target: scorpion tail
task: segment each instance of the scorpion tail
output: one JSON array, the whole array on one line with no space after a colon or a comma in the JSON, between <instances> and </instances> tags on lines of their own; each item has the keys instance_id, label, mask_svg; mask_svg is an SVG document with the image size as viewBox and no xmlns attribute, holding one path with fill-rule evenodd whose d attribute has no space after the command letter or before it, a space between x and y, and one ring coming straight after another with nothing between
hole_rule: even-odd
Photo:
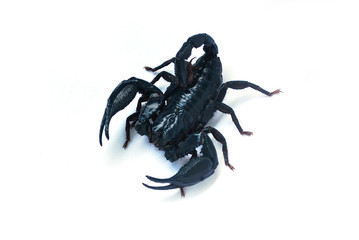
<instances>
[{"instance_id":1,"label":"scorpion tail","mask_svg":"<svg viewBox=\"0 0 359 240\"><path fill-rule=\"evenodd\" d=\"M213 174L218 164L217 154L213 144L207 134L203 134L201 140L203 146L201 152L202 156L192 158L184 165L180 169L175 175L171 177L166 179L162 179L156 178L149 176L145 176L150 180L154 182L161 183L168 183L169 185L156 187L145 184L143 185L149 188L157 190L165 190L177 188L181 188L181 195L184 195L183 191L183 187L191 186L207 178ZM193 146L195 149L198 144L199 143L193 142Z\"/></svg>"},{"instance_id":2,"label":"scorpion tail","mask_svg":"<svg viewBox=\"0 0 359 240\"><path fill-rule=\"evenodd\" d=\"M183 45L179 51L177 53L176 58L181 60L188 59L190 56L193 48L197 48L203 45L203 50L204 50L206 54L214 54L214 55L218 54L218 48L215 42L212 37L207 34L203 33L202 33L191 36L190 38L187 39L187 40Z\"/></svg>"},{"instance_id":3,"label":"scorpion tail","mask_svg":"<svg viewBox=\"0 0 359 240\"><path fill-rule=\"evenodd\" d=\"M191 71L188 68L188 62L186 61L191 55L193 48L198 48L203 45L203 49L206 55L210 56L214 56L218 54L218 48L215 42L212 37L205 33L201 33L192 36L185 42L177 53L175 59L175 74L179 79L179 85L183 87L188 85L189 79L188 73Z\"/></svg>"},{"instance_id":4,"label":"scorpion tail","mask_svg":"<svg viewBox=\"0 0 359 240\"><path fill-rule=\"evenodd\" d=\"M105 130L105 134L107 139L109 139L109 126L111 118L119 111L125 108L134 98L137 93L146 94L157 93L161 95L164 93L154 85L146 81L133 77L129 79L121 82L113 91L108 99L107 105L103 116L101 124L99 133L99 137L100 145L102 145L102 138L103 130Z\"/></svg>"}]
</instances>

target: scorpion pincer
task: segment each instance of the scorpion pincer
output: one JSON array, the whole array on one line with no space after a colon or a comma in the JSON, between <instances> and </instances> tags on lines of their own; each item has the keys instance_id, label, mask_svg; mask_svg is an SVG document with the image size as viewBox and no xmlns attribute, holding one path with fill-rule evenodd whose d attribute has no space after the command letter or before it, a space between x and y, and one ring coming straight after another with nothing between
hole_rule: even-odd
<instances>
[{"instance_id":1,"label":"scorpion pincer","mask_svg":"<svg viewBox=\"0 0 359 240\"><path fill-rule=\"evenodd\" d=\"M249 87L269 96L279 93L279 89L269 92L254 84L246 81L228 81L223 84L222 75L222 68L217 46L211 36L204 33L189 37L174 57L154 68L145 67L146 70L154 72L174 62L174 75L165 71L159 72L151 82L134 77L122 81L114 90L108 99L106 108L101 123L99 135L100 144L102 145L102 135L104 130L107 139L109 139L109 126L111 118L119 111L125 108L135 97L137 93L141 93L135 112L126 118L126 141L122 147L126 148L130 140L130 130L133 126L139 134L147 136L150 142L154 144L157 148L164 151L166 159L173 162L187 155L191 156L188 162L182 166L174 176L164 179L146 176L149 180L167 185L157 186L143 185L151 189L164 190L180 188L182 197L184 194L183 188L196 184L212 175L218 165L217 153L209 134L222 144L222 149L225 164L233 170L233 166L229 163L227 145L224 136L214 127L206 125L217 110L223 113L230 114L232 120L241 135L252 135L252 132L243 130L232 108L222 102L228 89L243 89ZM193 48L197 48L203 45L204 54L193 64L188 60ZM165 92L161 91L155 84L161 78L170 83ZM196 152L198 147L202 147L199 153Z\"/></svg>"}]
</instances>

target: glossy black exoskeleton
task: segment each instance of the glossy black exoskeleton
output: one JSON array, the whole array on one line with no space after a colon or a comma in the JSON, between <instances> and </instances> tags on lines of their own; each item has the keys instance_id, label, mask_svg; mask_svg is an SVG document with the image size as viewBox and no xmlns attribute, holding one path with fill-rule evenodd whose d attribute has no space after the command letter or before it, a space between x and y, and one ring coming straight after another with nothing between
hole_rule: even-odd
<instances>
[{"instance_id":1,"label":"glossy black exoskeleton","mask_svg":"<svg viewBox=\"0 0 359 240\"><path fill-rule=\"evenodd\" d=\"M164 71L158 73L151 83L134 77L121 82L110 95L101 124L99 138L102 146L102 134L105 129L105 135L109 140L109 124L112 116L127 106L134 98L137 93L142 94L138 102L136 111L126 119L126 142L122 147L126 148L130 140L130 128L134 127L139 134L147 136L150 142L154 144L157 148L164 151L167 159L172 162L189 154L191 155L190 160L180 168L177 174L169 178L162 179L146 176L149 180L159 183L165 183L165 186L155 186L143 185L152 189L163 190L180 188L182 197L184 194L184 187L193 185L207 178L213 174L218 164L216 149L208 135L210 134L221 143L225 163L231 170L235 168L228 162L228 152L225 138L217 129L206 125L216 111L229 114L241 135L252 135L250 131L243 131L232 108L222 102L226 94L228 88L237 89L252 88L268 96L279 93L279 89L272 92L267 91L256 85L246 81L236 81L222 82L222 69L221 62L218 56L218 48L212 37L206 34L198 34L189 38L179 50L175 57L154 68L145 67L146 70L154 72L172 63L175 67L175 75ZM187 60L190 56L193 48L197 48L203 45L204 54L193 64ZM161 78L171 84L164 93L154 85ZM200 155L196 152L196 147L201 147Z\"/></svg>"}]
</instances>

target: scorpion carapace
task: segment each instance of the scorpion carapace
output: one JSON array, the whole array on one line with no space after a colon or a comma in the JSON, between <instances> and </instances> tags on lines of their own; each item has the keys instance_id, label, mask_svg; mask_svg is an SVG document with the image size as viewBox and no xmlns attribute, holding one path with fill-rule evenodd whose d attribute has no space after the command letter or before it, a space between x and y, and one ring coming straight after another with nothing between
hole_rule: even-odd
<instances>
[{"instance_id":1,"label":"scorpion carapace","mask_svg":"<svg viewBox=\"0 0 359 240\"><path fill-rule=\"evenodd\" d=\"M159 72L151 82L144 81L135 77L123 81L117 86L108 99L107 105L102 119L99 136L100 143L102 146L102 134L105 129L106 139L109 139L109 126L112 116L127 106L135 97L137 93L143 94L138 101L136 111L126 118L126 141L122 147L126 148L130 140L130 130L133 126L139 134L147 136L150 142L154 144L157 148L164 151L167 159L172 162L187 155L191 156L188 162L182 166L176 174L169 178L163 179L146 176L149 180L159 183L168 184L163 186L142 185L152 189L161 190L180 188L182 197L184 194L184 188L195 184L207 178L213 174L218 164L217 153L209 134L222 144L222 149L225 164L233 170L233 166L229 163L227 145L224 137L216 128L206 125L216 110L230 115L240 134L249 136L253 133L242 129L232 108L222 102L228 89L243 89L249 87L269 96L279 93L280 89L269 92L254 84L246 81L236 81L222 82L222 68L218 53L217 45L209 35L203 33L189 37L174 57L154 68L145 66L145 70L154 72L174 62L175 74L164 71ZM192 65L189 59L193 48L197 48L203 45L204 54ZM154 85L161 78L170 83L168 87L164 93ZM199 155L196 148L201 147Z\"/></svg>"}]
</instances>

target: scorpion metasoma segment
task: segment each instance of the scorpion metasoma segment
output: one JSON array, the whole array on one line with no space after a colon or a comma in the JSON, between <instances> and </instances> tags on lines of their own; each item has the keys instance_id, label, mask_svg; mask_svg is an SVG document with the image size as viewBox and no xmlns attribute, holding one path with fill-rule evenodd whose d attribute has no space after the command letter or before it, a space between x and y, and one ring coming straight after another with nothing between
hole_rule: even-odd
<instances>
[{"instance_id":1,"label":"scorpion metasoma segment","mask_svg":"<svg viewBox=\"0 0 359 240\"><path fill-rule=\"evenodd\" d=\"M143 185L151 189L164 190L180 188L182 197L184 194L184 187L193 185L207 178L213 174L218 164L217 154L209 134L222 144L222 149L225 163L231 170L235 168L228 162L228 152L225 138L217 129L206 125L217 110L230 115L240 134L249 136L253 133L242 129L232 108L222 102L228 89L242 89L250 87L268 96L279 93L280 89L269 92L254 84L246 81L236 81L222 82L222 69L221 62L218 56L218 48L212 37L206 34L198 34L188 38L175 56L155 68L145 67L146 70L154 72L174 62L175 70L174 75L165 71L158 73L153 80L149 82L133 77L120 83L113 91L108 100L101 124L99 136L101 146L103 130L108 140L110 119L119 111L125 108L135 97L137 93L143 94L138 101L136 111L126 118L126 141L122 147L126 148L130 140L130 130L133 126L139 134L147 136L150 142L154 144L157 148L164 151L167 159L172 162L187 155L191 155L190 160L172 177L163 179L147 176L148 180L168 185L156 186ZM204 54L193 64L188 60L193 48L197 48L203 45ZM161 77L170 84L164 93L154 85ZM198 155L196 148L202 147Z\"/></svg>"}]
</instances>

